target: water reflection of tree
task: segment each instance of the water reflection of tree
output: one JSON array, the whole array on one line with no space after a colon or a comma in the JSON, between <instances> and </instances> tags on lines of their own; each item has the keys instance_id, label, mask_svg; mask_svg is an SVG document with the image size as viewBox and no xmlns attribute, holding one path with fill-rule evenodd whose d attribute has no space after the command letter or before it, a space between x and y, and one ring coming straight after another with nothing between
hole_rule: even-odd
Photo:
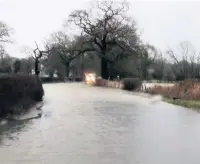
<instances>
[{"instance_id":1,"label":"water reflection of tree","mask_svg":"<svg viewBox=\"0 0 200 164\"><path fill-rule=\"evenodd\" d=\"M0 145L3 144L3 140L6 139L13 140L17 140L20 133L24 131L27 127L28 126L33 123L32 122L31 120L18 120L16 121L9 121L5 124L4 125L0 125Z\"/></svg>"}]
</instances>

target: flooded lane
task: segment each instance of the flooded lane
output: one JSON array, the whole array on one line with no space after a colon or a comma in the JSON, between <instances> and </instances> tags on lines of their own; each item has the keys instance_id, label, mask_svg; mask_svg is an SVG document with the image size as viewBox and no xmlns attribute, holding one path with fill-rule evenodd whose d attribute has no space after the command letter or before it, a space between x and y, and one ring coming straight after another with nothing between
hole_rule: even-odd
<instances>
[{"instance_id":1,"label":"flooded lane","mask_svg":"<svg viewBox=\"0 0 200 164\"><path fill-rule=\"evenodd\" d=\"M44 113L41 119L26 121L8 122L8 124L2 125L0 131L0 162L3 164L56 164L81 164L79 163L88 164L147 164L189 164L200 164L200 114L196 112L161 102L159 99L149 99L129 94L121 90L90 87L82 84L71 84L48 84L44 85L45 91L44 105L42 109Z\"/></svg>"}]
</instances>

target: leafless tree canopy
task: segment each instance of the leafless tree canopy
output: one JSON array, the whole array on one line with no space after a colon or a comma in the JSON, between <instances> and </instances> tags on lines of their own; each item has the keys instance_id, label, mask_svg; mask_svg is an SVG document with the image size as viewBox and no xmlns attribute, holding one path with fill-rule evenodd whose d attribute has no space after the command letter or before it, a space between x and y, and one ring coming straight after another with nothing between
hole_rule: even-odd
<instances>
[{"instance_id":1,"label":"leafless tree canopy","mask_svg":"<svg viewBox=\"0 0 200 164\"><path fill-rule=\"evenodd\" d=\"M0 23L0 45L1 43L10 42L10 36L11 30L5 23L1 22Z\"/></svg>"},{"instance_id":2,"label":"leafless tree canopy","mask_svg":"<svg viewBox=\"0 0 200 164\"><path fill-rule=\"evenodd\" d=\"M35 41L36 47L37 48L33 50L34 53L33 58L36 59L38 58L39 59L48 57L48 51L44 50L46 51L41 51L39 48L37 43Z\"/></svg>"},{"instance_id":3,"label":"leafless tree canopy","mask_svg":"<svg viewBox=\"0 0 200 164\"><path fill-rule=\"evenodd\" d=\"M2 59L6 52L5 51L4 47L1 45L0 46L0 58Z\"/></svg>"},{"instance_id":4,"label":"leafless tree canopy","mask_svg":"<svg viewBox=\"0 0 200 164\"><path fill-rule=\"evenodd\" d=\"M46 60L48 58L49 52L48 50L43 51L39 49L39 47L37 43L35 41L36 48L34 49L31 48L26 46L22 48L24 49L20 50L24 53L25 53L34 60L34 64L35 74L38 75L39 75L41 70L40 69L40 60Z\"/></svg>"},{"instance_id":5,"label":"leafless tree canopy","mask_svg":"<svg viewBox=\"0 0 200 164\"><path fill-rule=\"evenodd\" d=\"M82 31L82 33L84 33L90 36L92 40L95 44L99 51L105 55L106 51L107 51L108 45L116 45L116 44L121 48L123 48L122 43L123 42L125 46L129 46L130 47L134 45L138 40L136 33L135 23L130 17L126 16L126 12L127 12L129 8L128 4L124 2L119 3L121 2L105 1L97 1L94 6L90 11L82 10L78 10L71 13L69 17L69 21L72 22L79 27ZM93 15L97 16L93 18Z\"/></svg>"},{"instance_id":6,"label":"leafless tree canopy","mask_svg":"<svg viewBox=\"0 0 200 164\"><path fill-rule=\"evenodd\" d=\"M49 41L47 41L46 47L51 51L57 52L62 62L66 69L66 74L67 78L69 75L70 63L71 65L72 61L81 55L83 55L85 52L94 51L94 50L87 41L87 40L85 36L74 36L73 38L69 38L65 32L61 31L55 33L53 33Z\"/></svg>"},{"instance_id":7,"label":"leafless tree canopy","mask_svg":"<svg viewBox=\"0 0 200 164\"><path fill-rule=\"evenodd\" d=\"M86 51L90 51L94 50L86 43L85 37L79 36L74 36L73 38L69 38L64 32L60 31L56 33L52 33L50 41L48 42L46 47L49 47L46 49L50 49L54 48L59 52L61 60L65 63L69 63L74 59L80 55L86 52Z\"/></svg>"},{"instance_id":8,"label":"leafless tree canopy","mask_svg":"<svg viewBox=\"0 0 200 164\"><path fill-rule=\"evenodd\" d=\"M171 57L173 63L173 67L172 68L176 76L182 76L180 77L184 79L188 78L192 78L199 77L200 70L199 68L200 54L197 54L195 49L194 48L192 44L186 41L184 42L182 42L178 45L177 50L175 50L171 49L167 50L167 54Z\"/></svg>"},{"instance_id":9,"label":"leafless tree canopy","mask_svg":"<svg viewBox=\"0 0 200 164\"><path fill-rule=\"evenodd\" d=\"M85 10L76 10L70 14L68 22L72 22L82 30L82 35L87 35L90 40L93 44L93 47L98 53L102 59L102 72L106 72L107 68L106 60L103 58L110 59L108 54L113 54L109 52L114 47L118 49L115 54L115 57L112 55L112 59L114 62L116 58L119 59L123 56L128 54L124 52L131 51L129 52L134 53L136 49L136 45L137 45L139 41L138 36L136 32L137 31L135 25L137 24L130 18L126 14L129 8L128 4L124 2L104 1L95 1L94 5L93 5L89 11Z\"/></svg>"},{"instance_id":10,"label":"leafless tree canopy","mask_svg":"<svg viewBox=\"0 0 200 164\"><path fill-rule=\"evenodd\" d=\"M11 42L10 37L11 29L4 23L0 21L0 55L1 59L4 58L5 55L7 55L6 51L4 47L4 43Z\"/></svg>"}]
</instances>

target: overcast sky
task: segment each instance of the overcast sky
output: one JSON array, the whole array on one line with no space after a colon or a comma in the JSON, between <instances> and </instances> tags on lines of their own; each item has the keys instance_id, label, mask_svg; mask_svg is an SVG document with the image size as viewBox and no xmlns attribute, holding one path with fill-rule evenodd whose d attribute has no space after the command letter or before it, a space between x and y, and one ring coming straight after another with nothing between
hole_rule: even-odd
<instances>
[{"instance_id":1,"label":"overcast sky","mask_svg":"<svg viewBox=\"0 0 200 164\"><path fill-rule=\"evenodd\" d=\"M131 15L137 22L139 31L142 32L142 39L154 45L163 51L169 46L173 47L182 41L190 41L199 51L200 33L200 1L190 1L192 0L184 1L179 0L169 1L160 0L154 1L150 0L142 1L130 1L131 5ZM26 55L20 52L21 48L26 45L34 48L34 39L38 42L41 47L44 40L51 33L62 28L62 24L70 12L76 9L81 9L88 5L89 0L0 0L0 20L5 22L16 31L13 36L15 43L6 47L10 55L18 57L25 57Z\"/></svg>"}]
</instances>

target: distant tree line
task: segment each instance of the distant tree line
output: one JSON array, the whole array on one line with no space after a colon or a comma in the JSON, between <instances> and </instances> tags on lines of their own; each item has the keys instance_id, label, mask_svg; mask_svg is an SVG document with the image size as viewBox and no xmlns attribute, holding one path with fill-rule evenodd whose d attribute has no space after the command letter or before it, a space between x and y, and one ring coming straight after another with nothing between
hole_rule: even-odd
<instances>
[{"instance_id":1,"label":"distant tree line","mask_svg":"<svg viewBox=\"0 0 200 164\"><path fill-rule=\"evenodd\" d=\"M103 78L108 79L114 79L118 76L122 77L138 77L143 80L178 81L188 79L200 79L200 54L196 52L194 47L188 42L181 42L177 49L169 49L165 52L161 52L155 47L148 43L144 43L141 39L136 26L136 22L132 18L128 16L129 4L125 2L105 1L97 1L87 10L83 9L72 11L65 22L65 29L72 25L80 30L79 34L70 37L65 30L56 32L50 35L46 41L43 50L40 49L36 42L35 43L36 47L32 49L26 47L25 51L28 56L27 58L20 59L9 56L5 50L4 45L10 41L11 29L4 23L0 21L0 73L21 73L19 72L30 74L33 72L37 75L41 75L41 71L52 78L55 74L61 78L72 76L70 75L83 77L85 71L93 71Z\"/></svg>"}]
</instances>

